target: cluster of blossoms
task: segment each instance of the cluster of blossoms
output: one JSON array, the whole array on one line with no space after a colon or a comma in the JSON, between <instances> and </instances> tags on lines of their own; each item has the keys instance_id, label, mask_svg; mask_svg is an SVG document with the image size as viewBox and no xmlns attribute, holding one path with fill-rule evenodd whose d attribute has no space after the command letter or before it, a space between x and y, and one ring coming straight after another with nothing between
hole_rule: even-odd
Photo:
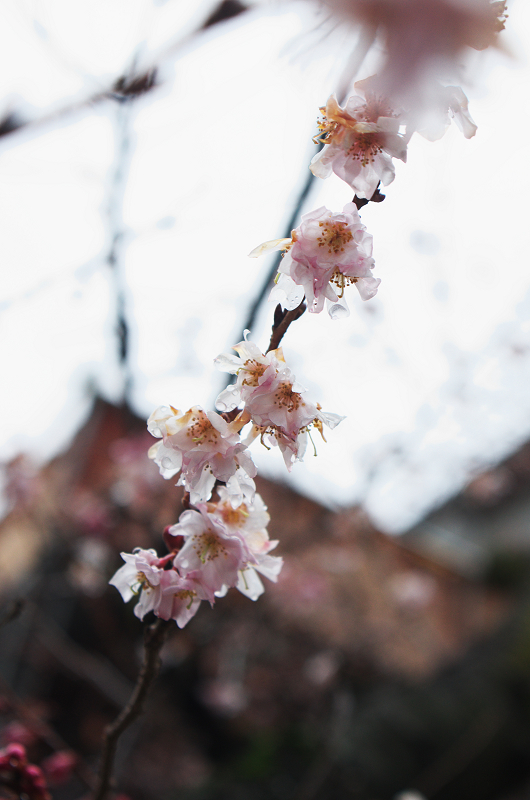
<instances>
[{"instance_id":1,"label":"cluster of blossoms","mask_svg":"<svg viewBox=\"0 0 530 800\"><path fill-rule=\"evenodd\" d=\"M468 139L476 133L476 126L469 115L467 98L460 87L437 85L430 117L420 120L416 115L392 108L389 101L367 87L377 88L377 77L355 84L357 91L365 91L365 96L353 95L342 108L333 94L321 109L322 117L318 123L319 133L314 141L325 146L311 161L310 168L315 177L326 178L333 173L346 182L355 193L354 201L344 206L342 213L334 213L323 207L302 216L301 224L291 232L291 237L267 241L255 248L249 255L254 258L270 251L284 251L270 298L287 310L295 309L305 298L310 312L320 313L326 305L332 320L348 316L349 310L344 295L345 286L355 284L363 300L370 300L377 292L381 280L373 277L372 237L361 222L356 201L362 206L371 199L384 199L377 192L380 184L389 185L395 178L394 157L406 162L408 141L415 130L430 140L440 139L453 117Z\"/></svg>"},{"instance_id":2,"label":"cluster of blossoms","mask_svg":"<svg viewBox=\"0 0 530 800\"><path fill-rule=\"evenodd\" d=\"M302 460L311 428L319 430L323 437L323 424L332 429L344 418L338 415L322 412L321 408L303 397L305 389L299 384L285 362L281 347L264 355L252 341L244 340L233 348L239 355L222 354L214 361L218 368L236 375L236 381L218 396L216 403L217 407L230 412L243 402L246 416L252 423L252 428L246 440L248 444L259 435L262 443L280 447L288 471L296 461Z\"/></svg>"},{"instance_id":3,"label":"cluster of blossoms","mask_svg":"<svg viewBox=\"0 0 530 800\"><path fill-rule=\"evenodd\" d=\"M303 458L311 428L323 433L323 425L334 428L343 418L326 412L302 396L304 391L286 365L281 348L264 354L253 342L245 340L234 347L238 355L220 354L215 361L217 367L236 375L236 382L218 396L217 407L224 413L206 412L197 405L183 413L170 406L157 408L148 421L148 431L159 440L150 449L149 454L167 480L179 474L178 482L189 494L189 503L195 507L184 510L176 524L166 529L163 537L170 554L160 557L153 549L122 553L124 564L110 581L120 592L125 602L138 597L134 612L140 619L151 611L164 620L174 619L181 628L194 616L203 600L212 604L233 586L254 601L265 591L258 573L275 582L283 564L281 557L269 555L278 542L269 540L266 528L270 518L253 480L257 472L247 447L259 436L266 447L279 446L288 469ZM250 431L241 441L241 429L250 423ZM218 500L211 499L215 491Z\"/></svg>"},{"instance_id":4,"label":"cluster of blossoms","mask_svg":"<svg viewBox=\"0 0 530 800\"><path fill-rule=\"evenodd\" d=\"M233 347L237 355L222 353L214 360L217 367L235 376L235 381L218 396L216 404L219 413L194 406L184 413L170 406L158 407L148 420L148 430L158 440L148 452L166 479L179 475L178 482L189 494L188 505L177 523L166 530L164 538L170 554L160 557L153 549L121 554L125 563L110 581L127 601L136 596L135 614L142 619L150 610L164 620L174 619L181 628L191 619L204 599L212 604L232 586L254 600L264 591L258 572L275 582L282 566L281 558L269 555L278 542L270 542L266 529L269 517L255 486L256 469L248 448L258 437L265 448L279 447L288 470L303 457L313 430L333 429L344 417L323 412L320 406L309 401L285 361L281 347L264 352L248 338ZM343 108L332 95L323 109L316 141L325 145L309 165L314 175L326 179L332 172L347 183L356 194L339 214L322 207L303 216L300 225L291 232L291 237L265 242L250 253L253 258L271 250L284 251L271 297L285 309L277 319L305 310L304 299L310 312L319 314L325 306L333 319L350 314L344 296L346 287L354 283L363 301L374 297L381 281L373 276L372 237L361 222L358 209L372 199L379 200L378 185L388 185L395 179L394 157L406 162L408 141L415 130L432 139L440 137L454 117L468 138L477 131L467 108L467 99L459 87L437 85L434 117L424 127L417 110L402 108L384 97L385 80L375 77L355 85L360 94L349 97ZM498 17L505 13L504 3L488 3L488 9Z\"/></svg>"},{"instance_id":5,"label":"cluster of blossoms","mask_svg":"<svg viewBox=\"0 0 530 800\"><path fill-rule=\"evenodd\" d=\"M164 538L170 554L160 558L153 549L146 550L138 549L133 554L123 553L124 564L109 582L119 590L126 603L134 596L140 596L133 612L141 619L151 611L164 620L174 619L180 627L184 627L197 611L203 599L214 605L216 597L222 597L231 586L255 601L264 591L258 572L275 582L282 566L282 559L268 554L278 543L269 539L266 528L269 516L260 496L255 493L252 504L242 503L234 509L226 488L218 487L219 502L197 503L196 509L185 510L181 515L178 523L165 529Z\"/></svg>"},{"instance_id":6,"label":"cluster of blossoms","mask_svg":"<svg viewBox=\"0 0 530 800\"><path fill-rule=\"evenodd\" d=\"M18 743L12 743L0 752L0 785L12 791L16 796L30 800L50 800L50 795L43 772L38 766L28 763L25 747Z\"/></svg>"},{"instance_id":7,"label":"cluster of blossoms","mask_svg":"<svg viewBox=\"0 0 530 800\"><path fill-rule=\"evenodd\" d=\"M351 96L343 109L332 95L322 111L323 119L319 123L320 134L317 140L324 144L324 148L312 160L310 168L314 175L325 179L333 172L350 186L360 198L371 199L380 181L386 186L394 180L395 172L392 157L406 161L407 153L406 139L400 131L401 123L399 114L392 110L386 101L369 94L366 102L361 96Z\"/></svg>"},{"instance_id":8,"label":"cluster of blossoms","mask_svg":"<svg viewBox=\"0 0 530 800\"><path fill-rule=\"evenodd\" d=\"M355 284L363 300L368 300L376 294L380 281L372 276L374 261L372 257L372 237L361 222L357 208L354 203L348 203L341 213L334 213L323 207L302 216L302 221L299 227L292 231L292 238L265 242L249 254L254 257L270 250L285 250L271 298L277 300L286 309L294 309L299 305L305 293L309 312L318 313L323 309L325 300L331 318L350 315L344 295L345 286Z\"/></svg>"}]
</instances>

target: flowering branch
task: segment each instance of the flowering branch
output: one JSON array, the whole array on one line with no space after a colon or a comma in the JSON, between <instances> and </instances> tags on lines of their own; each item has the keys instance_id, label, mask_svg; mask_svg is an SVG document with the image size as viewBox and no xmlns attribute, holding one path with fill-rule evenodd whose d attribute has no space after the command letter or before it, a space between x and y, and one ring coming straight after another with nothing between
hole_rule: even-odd
<instances>
[{"instance_id":1,"label":"flowering branch","mask_svg":"<svg viewBox=\"0 0 530 800\"><path fill-rule=\"evenodd\" d=\"M345 418L322 410L321 404L310 401L288 366L280 344L290 325L307 311L313 316L326 309L334 321L350 314L345 295L353 284L364 302L374 297L381 281L374 275L373 238L360 219L359 210L368 203L386 199L378 187L390 185L395 177L394 158L406 163L408 142L415 131L432 140L441 137L453 117L469 139L477 129L468 112L468 101L460 87L428 83L433 105L425 111L422 97L412 103L413 92L390 93L388 80L375 76L355 84L356 93L339 101L334 94L320 110L319 134L312 140L323 148L311 159L309 174L290 222L287 237L263 242L248 255L255 258L272 251L282 251L273 268L278 271L269 298L277 303L269 346L265 352L248 338L250 330L245 330L244 340L232 346L237 355L222 352L213 360L217 368L235 377L217 397L214 411L206 411L197 404L183 412L172 406L159 406L148 419L148 431L158 440L148 451L166 480L178 475L178 484L186 490L184 509L177 523L166 528L163 538L169 553L161 558L154 549L121 553L124 564L110 580L126 602L136 598L134 614L141 619L151 611L160 619L146 633L144 664L129 704L106 732L99 787L93 800L106 800L118 738L126 727L140 714L145 696L158 671L159 653L171 619L182 629L197 612L203 600L213 604L233 587L254 601L265 591L259 573L275 583L282 568L282 558L269 554L279 542L270 540L266 529L270 518L253 479L258 472L248 449L256 439L266 448L278 447L288 470L303 459L309 440L315 448L311 432L334 428ZM333 173L352 189L355 197L338 212L322 207L302 215L298 227L294 227L314 177L327 178ZM505 4L485 0L491 28L500 29L496 20L505 13ZM250 329L271 278L268 274L245 328ZM373 42L377 26L371 22L368 36L359 43L359 59ZM435 118L430 126L424 116Z\"/></svg>"},{"instance_id":2,"label":"flowering branch","mask_svg":"<svg viewBox=\"0 0 530 800\"><path fill-rule=\"evenodd\" d=\"M164 643L171 623L166 620L158 619L155 623L146 628L144 636L144 658L137 682L129 701L113 723L106 728L104 735L103 746L98 783L94 796L94 800L105 800L111 787L112 775L118 740L121 735L139 716L143 711L144 702L151 687L159 672L160 662L159 654Z\"/></svg>"}]
</instances>

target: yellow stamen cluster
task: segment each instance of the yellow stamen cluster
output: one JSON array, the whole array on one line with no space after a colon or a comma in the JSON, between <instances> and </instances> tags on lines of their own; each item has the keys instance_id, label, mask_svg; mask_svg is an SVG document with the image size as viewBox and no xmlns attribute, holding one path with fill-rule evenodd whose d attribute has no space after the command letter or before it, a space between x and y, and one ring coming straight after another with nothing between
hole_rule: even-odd
<instances>
[{"instance_id":1,"label":"yellow stamen cluster","mask_svg":"<svg viewBox=\"0 0 530 800\"><path fill-rule=\"evenodd\" d=\"M187 600L187 609L189 610L196 597L196 593L191 590L181 590L174 593L173 596L181 600Z\"/></svg>"},{"instance_id":2,"label":"yellow stamen cluster","mask_svg":"<svg viewBox=\"0 0 530 800\"><path fill-rule=\"evenodd\" d=\"M198 445L209 444L215 443L219 437L219 433L213 426L208 418L204 413L200 413L200 415L196 415L191 418L187 432L187 436L191 438L194 443Z\"/></svg>"},{"instance_id":3,"label":"yellow stamen cluster","mask_svg":"<svg viewBox=\"0 0 530 800\"><path fill-rule=\"evenodd\" d=\"M324 228L321 236L317 237L318 247L328 247L328 254L344 252L345 248L344 246L354 238L352 232L348 229L347 224L343 222L327 223L320 221L319 226Z\"/></svg>"},{"instance_id":4,"label":"yellow stamen cluster","mask_svg":"<svg viewBox=\"0 0 530 800\"><path fill-rule=\"evenodd\" d=\"M218 506L218 509L221 513L222 519L228 526L237 527L242 527L249 516L247 505L243 503L240 506L234 509L230 504L223 504Z\"/></svg>"},{"instance_id":5,"label":"yellow stamen cluster","mask_svg":"<svg viewBox=\"0 0 530 800\"><path fill-rule=\"evenodd\" d=\"M197 556L203 564L221 556L226 558L228 553L224 545L215 532L210 530L198 536L194 537L194 549Z\"/></svg>"},{"instance_id":6,"label":"yellow stamen cluster","mask_svg":"<svg viewBox=\"0 0 530 800\"><path fill-rule=\"evenodd\" d=\"M382 141L382 135L377 132L357 132L354 141L347 153L355 160L359 160L364 168L370 163L373 163L377 155L383 152Z\"/></svg>"},{"instance_id":7,"label":"yellow stamen cluster","mask_svg":"<svg viewBox=\"0 0 530 800\"><path fill-rule=\"evenodd\" d=\"M340 126L338 122L328 120L325 113L326 109L323 107L319 109L323 116L322 118L317 120L317 127L319 128L319 132L313 139L314 144L327 144L331 142L335 134Z\"/></svg>"},{"instance_id":8,"label":"yellow stamen cluster","mask_svg":"<svg viewBox=\"0 0 530 800\"><path fill-rule=\"evenodd\" d=\"M374 161L376 155L382 152L383 137L381 133L377 132L358 130L363 127L363 123L376 123L380 117L396 117L395 113L388 104L386 100L373 94L368 94L366 103L355 110L355 116L351 115L339 106L335 98L330 98L326 106L319 109L323 116L317 123L320 133L312 140L317 144L329 144L335 141L339 142L346 136L353 142L348 151L352 158L361 161L363 167Z\"/></svg>"},{"instance_id":9,"label":"yellow stamen cluster","mask_svg":"<svg viewBox=\"0 0 530 800\"><path fill-rule=\"evenodd\" d=\"M267 364L261 363L253 359L248 359L239 372L244 372L248 375L242 380L242 385L253 386L258 386L260 377L262 377L267 368Z\"/></svg>"},{"instance_id":10,"label":"yellow stamen cluster","mask_svg":"<svg viewBox=\"0 0 530 800\"><path fill-rule=\"evenodd\" d=\"M280 384L274 395L274 405L281 408L285 408L290 412L298 410L298 409L303 402L301 394L298 392L293 391L292 384L288 382L285 382Z\"/></svg>"},{"instance_id":11,"label":"yellow stamen cluster","mask_svg":"<svg viewBox=\"0 0 530 800\"><path fill-rule=\"evenodd\" d=\"M137 582L131 588L134 595L139 595L142 588L152 589L156 588L149 582L144 572L141 571L137 573L136 580Z\"/></svg>"},{"instance_id":12,"label":"yellow stamen cluster","mask_svg":"<svg viewBox=\"0 0 530 800\"><path fill-rule=\"evenodd\" d=\"M335 284L339 290L338 297L341 298L343 297L345 287L354 284L358 281L358 277L353 277L347 276L341 273L337 268L330 279L330 283Z\"/></svg>"}]
</instances>

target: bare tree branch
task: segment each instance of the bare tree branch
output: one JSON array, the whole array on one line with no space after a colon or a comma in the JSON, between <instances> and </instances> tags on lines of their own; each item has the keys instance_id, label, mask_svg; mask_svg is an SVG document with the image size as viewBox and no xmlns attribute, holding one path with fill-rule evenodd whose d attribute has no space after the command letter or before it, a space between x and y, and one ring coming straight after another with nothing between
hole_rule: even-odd
<instances>
[{"instance_id":1,"label":"bare tree branch","mask_svg":"<svg viewBox=\"0 0 530 800\"><path fill-rule=\"evenodd\" d=\"M159 654L167 635L169 628L174 624L173 620L158 619L154 624L146 628L144 638L144 659L135 688L128 703L115 720L105 730L98 783L94 796L94 800L106 800L111 787L112 775L118 741L122 733L139 717L143 710L145 700L150 689L159 672L160 662Z\"/></svg>"},{"instance_id":2,"label":"bare tree branch","mask_svg":"<svg viewBox=\"0 0 530 800\"><path fill-rule=\"evenodd\" d=\"M302 316L306 309L305 298L298 307L289 311L283 312L280 305L277 306L274 317L274 323L272 327L272 334L267 352L278 348L282 339L291 323L295 321Z\"/></svg>"}]
</instances>

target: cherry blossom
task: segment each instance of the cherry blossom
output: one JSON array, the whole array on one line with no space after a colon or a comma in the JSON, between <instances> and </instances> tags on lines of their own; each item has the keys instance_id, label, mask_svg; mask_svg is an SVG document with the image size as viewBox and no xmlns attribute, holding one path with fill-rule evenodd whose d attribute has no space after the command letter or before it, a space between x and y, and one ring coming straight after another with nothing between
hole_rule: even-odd
<instances>
[{"instance_id":1,"label":"cherry blossom","mask_svg":"<svg viewBox=\"0 0 530 800\"><path fill-rule=\"evenodd\" d=\"M209 601L214 604L216 593L222 591L225 586L230 587L237 585L239 571L256 561L244 539L227 528L220 518L212 515L205 504L198 504L198 510L187 510L182 513L177 524L170 527L168 533L172 536L183 536L184 543L174 560L174 565L181 573L185 574L193 571Z\"/></svg>"},{"instance_id":2,"label":"cherry blossom","mask_svg":"<svg viewBox=\"0 0 530 800\"><path fill-rule=\"evenodd\" d=\"M246 443L249 444L258 437L264 445L272 447L277 446L281 451L286 467L290 472L294 463L303 460L307 447L309 438L312 442L316 456L316 448L310 434L311 429L317 429L324 440L323 425L332 429L346 417L331 413L323 413L317 404L315 418L302 428L289 434L280 427L273 424L258 425L254 424L250 432L247 436Z\"/></svg>"},{"instance_id":3,"label":"cherry blossom","mask_svg":"<svg viewBox=\"0 0 530 800\"><path fill-rule=\"evenodd\" d=\"M475 135L477 128L470 114L468 99L460 86L444 85L433 78L431 74L426 74L410 100L402 99L401 122L407 126L404 139L407 143L415 131L431 142L443 137L453 118L466 139L470 139ZM368 78L355 82L354 88L366 95L377 95L384 91L384 83L380 75L374 75Z\"/></svg>"},{"instance_id":4,"label":"cherry blossom","mask_svg":"<svg viewBox=\"0 0 530 800\"><path fill-rule=\"evenodd\" d=\"M276 582L283 565L283 558L268 554L279 544L277 540L270 540L266 529L270 519L265 505L260 495L256 493L251 504L242 503L237 509L232 508L231 499L226 491L221 486L218 492L220 499L218 503L212 505L212 514L223 522L227 530L241 536L244 540L255 560L255 564L247 564L244 569L240 570L236 588L250 599L255 600L264 592L264 587L259 576L255 573L259 572L270 580Z\"/></svg>"},{"instance_id":5,"label":"cherry blossom","mask_svg":"<svg viewBox=\"0 0 530 800\"><path fill-rule=\"evenodd\" d=\"M144 550L138 548L133 554L124 553L120 554L126 563L115 574L109 583L117 588L126 603L134 596L138 596L139 600L134 609L135 615L141 619L151 611L164 620L175 619L179 627L184 627L197 611L201 601L208 596L203 587L199 573L191 570L182 575L170 564L174 557L174 553L160 559L154 549Z\"/></svg>"},{"instance_id":6,"label":"cherry blossom","mask_svg":"<svg viewBox=\"0 0 530 800\"><path fill-rule=\"evenodd\" d=\"M383 62L380 69L380 89L385 95L415 110L418 99L422 104L426 81L451 80L461 72L467 49L483 50L496 43L499 32L503 30L507 15L505 0L376 0L323 0L337 16L366 24L368 37L377 29L384 43Z\"/></svg>"},{"instance_id":7,"label":"cherry blossom","mask_svg":"<svg viewBox=\"0 0 530 800\"><path fill-rule=\"evenodd\" d=\"M217 407L233 409L241 402L245 403L246 418L259 426L273 425L281 427L286 433L291 434L308 424L316 416L316 407L302 398L303 387L297 383L295 377L287 366L281 348L263 355L255 343L246 340L233 347L239 355L222 354L215 359L215 363L218 368L237 375L236 383L221 392L216 401Z\"/></svg>"},{"instance_id":8,"label":"cherry blossom","mask_svg":"<svg viewBox=\"0 0 530 800\"><path fill-rule=\"evenodd\" d=\"M192 571L183 576L175 569L164 570L161 595L157 615L164 620L174 619L179 627L183 628L198 611L201 601L207 599L207 594L204 590L200 578L200 574L196 571Z\"/></svg>"},{"instance_id":9,"label":"cherry blossom","mask_svg":"<svg viewBox=\"0 0 530 800\"><path fill-rule=\"evenodd\" d=\"M372 257L372 238L361 221L355 203L349 203L344 206L342 213L334 213L323 207L302 216L302 221L299 227L292 231L292 238L281 247L286 251L281 261L275 287L271 292L270 299L278 300L283 308L292 309L300 303L300 291L297 287L302 287L308 302L308 310L313 313L321 313L325 300L331 317L347 316L349 312L344 296L344 289L351 284L355 284L363 300L371 299L376 293L381 280L372 276L374 261ZM252 253L266 251L268 243L264 243ZM270 249L277 249L277 245L272 241Z\"/></svg>"},{"instance_id":10,"label":"cherry blossom","mask_svg":"<svg viewBox=\"0 0 530 800\"><path fill-rule=\"evenodd\" d=\"M322 432L322 426L334 427L344 418L334 414L323 414L319 406L302 397L305 391L286 364L281 347L264 355L254 343L247 339L233 347L239 355L222 354L214 360L218 368L237 375L236 382L221 393L217 399L217 405L223 408L235 408L242 401L245 405L246 419L251 419L253 426L243 444L248 445L258 437L266 447L279 446L286 465L289 471L295 462L302 460L307 447L308 431L313 427Z\"/></svg>"},{"instance_id":11,"label":"cherry blossom","mask_svg":"<svg viewBox=\"0 0 530 800\"><path fill-rule=\"evenodd\" d=\"M343 109L333 94L322 109L323 119L319 123L320 133L317 140L326 146L312 160L310 168L316 177L326 178L333 172L350 185L359 197L371 199L380 181L386 186L394 180L395 170L392 161L393 157L406 161L406 141L400 131L402 122L395 111L384 100L368 93L366 100L359 96L351 96Z\"/></svg>"},{"instance_id":12,"label":"cherry blossom","mask_svg":"<svg viewBox=\"0 0 530 800\"><path fill-rule=\"evenodd\" d=\"M252 479L257 471L244 444L240 442L239 431L244 423L239 418L228 424L218 413L204 411L197 405L183 413L173 408L164 406L155 410L148 421L148 431L162 440L150 448L149 455L157 464L163 477L170 478L182 471L177 485L183 485L189 493L192 504L209 500L216 480L228 482L238 497L251 495L255 489Z\"/></svg>"},{"instance_id":13,"label":"cherry blossom","mask_svg":"<svg viewBox=\"0 0 530 800\"><path fill-rule=\"evenodd\" d=\"M462 132L465 138L470 139L476 134L477 126L470 115L468 100L460 86L445 86L433 86L430 99L423 113L418 113L415 120L407 124L407 131L413 131L415 126L420 135L430 141L436 141L443 136L453 119Z\"/></svg>"},{"instance_id":14,"label":"cherry blossom","mask_svg":"<svg viewBox=\"0 0 530 800\"><path fill-rule=\"evenodd\" d=\"M7 745L5 749L0 750L0 784L9 792L9 796L24 798L28 800L51 800L51 796L48 790L45 777L41 768L28 762L26 751L24 746L16 741Z\"/></svg>"},{"instance_id":15,"label":"cherry blossom","mask_svg":"<svg viewBox=\"0 0 530 800\"><path fill-rule=\"evenodd\" d=\"M138 547L132 554L126 553L120 553L125 563L115 574L111 579L109 583L117 588L125 602L129 602L133 596L139 596L139 600L134 610L135 615L141 619L150 611L157 611L161 600L161 577L165 571L160 566L160 559L154 549L144 550Z\"/></svg>"},{"instance_id":16,"label":"cherry blossom","mask_svg":"<svg viewBox=\"0 0 530 800\"><path fill-rule=\"evenodd\" d=\"M222 353L213 362L218 369L237 375L236 382L219 394L216 401L216 406L219 410L228 412L234 409L242 402L251 401L253 397L269 392L278 382L280 373L286 376L291 374L286 365L282 348L263 354L256 344L246 338L249 332L245 330L245 340L232 347L238 355Z\"/></svg>"}]
</instances>

